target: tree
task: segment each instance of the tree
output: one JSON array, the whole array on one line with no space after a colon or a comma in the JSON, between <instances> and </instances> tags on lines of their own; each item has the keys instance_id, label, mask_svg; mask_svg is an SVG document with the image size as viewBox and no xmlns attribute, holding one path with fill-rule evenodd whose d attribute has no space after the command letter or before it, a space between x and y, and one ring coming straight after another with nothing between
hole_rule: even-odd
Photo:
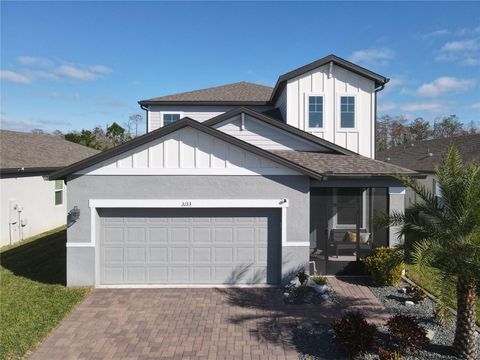
<instances>
[{"instance_id":1,"label":"tree","mask_svg":"<svg viewBox=\"0 0 480 360\"><path fill-rule=\"evenodd\" d=\"M434 127L434 138L438 139L439 138L446 138L463 135L465 131L464 132L463 124L461 123L456 115L452 115L445 117L435 120Z\"/></svg>"},{"instance_id":2,"label":"tree","mask_svg":"<svg viewBox=\"0 0 480 360\"><path fill-rule=\"evenodd\" d=\"M422 118L418 116L413 122L409 124L408 128L410 140L413 141L421 141L429 139L432 135L433 134L431 128L430 123Z\"/></svg>"},{"instance_id":3,"label":"tree","mask_svg":"<svg viewBox=\"0 0 480 360\"><path fill-rule=\"evenodd\" d=\"M107 126L106 137L111 140L111 141L114 147L115 146L124 142L127 140L127 135L124 128L119 125L115 122L113 124L108 127Z\"/></svg>"},{"instance_id":4,"label":"tree","mask_svg":"<svg viewBox=\"0 0 480 360\"><path fill-rule=\"evenodd\" d=\"M476 287L480 282L480 162L463 164L457 149L452 147L443 161L436 171L441 192L441 199L420 183L412 178L399 176L398 178L404 185L413 189L422 201L416 203L404 213L393 213L389 218L390 225L401 225L401 234L413 234L415 238L412 248L412 260L418 265L420 270L431 267L438 271L439 276L437 280L440 291L439 296L440 304L444 304L450 286L455 285L457 292L457 311L455 336L453 346L458 355L462 358L470 360L477 359L476 348Z\"/></svg>"},{"instance_id":5,"label":"tree","mask_svg":"<svg viewBox=\"0 0 480 360\"><path fill-rule=\"evenodd\" d=\"M64 138L69 141L76 143L99 150L101 150L102 146L93 132L89 130L82 130L80 133L76 132L71 132L64 135Z\"/></svg>"},{"instance_id":6,"label":"tree","mask_svg":"<svg viewBox=\"0 0 480 360\"><path fill-rule=\"evenodd\" d=\"M135 137L139 136L138 135L138 125L143 121L143 117L141 114L135 113L137 114L133 114L129 117L129 121L134 124L133 125L135 128Z\"/></svg>"},{"instance_id":7,"label":"tree","mask_svg":"<svg viewBox=\"0 0 480 360\"><path fill-rule=\"evenodd\" d=\"M35 128L31 130L31 133L36 134L46 134L46 133L43 129L37 128Z\"/></svg>"}]
</instances>

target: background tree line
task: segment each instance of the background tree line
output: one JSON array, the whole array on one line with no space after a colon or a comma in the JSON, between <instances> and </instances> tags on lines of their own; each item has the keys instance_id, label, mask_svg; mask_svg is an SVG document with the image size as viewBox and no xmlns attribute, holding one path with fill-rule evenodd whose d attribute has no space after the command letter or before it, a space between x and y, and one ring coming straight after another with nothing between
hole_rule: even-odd
<instances>
[{"instance_id":1,"label":"background tree line","mask_svg":"<svg viewBox=\"0 0 480 360\"><path fill-rule=\"evenodd\" d=\"M133 114L129 116L128 121L123 123L122 126L115 122L104 127L96 126L91 130L87 129L83 129L80 131L72 131L67 133L63 133L56 129L51 135L64 137L66 140L99 150L105 150L123 143L136 137L141 134L139 132L139 125L142 125L143 117L141 114ZM35 129L31 132L38 133L45 133L42 129Z\"/></svg>"},{"instance_id":2,"label":"background tree line","mask_svg":"<svg viewBox=\"0 0 480 360\"><path fill-rule=\"evenodd\" d=\"M436 118L432 124L428 121L420 117L410 120L406 117L402 115L385 115L377 119L376 136L376 146L377 150L383 150L393 146L404 145L418 141L466 135L480 133L480 130L473 121L466 125L462 123L456 115L447 116ZM144 117L140 114L131 114L127 121L120 125L116 122L104 127L98 126L90 130L86 129L65 133L65 134L56 129L51 135L62 136L67 140L100 150L105 150L123 143L140 135L139 128L143 125ZM44 133L39 129L35 129L31 132Z\"/></svg>"},{"instance_id":3,"label":"background tree line","mask_svg":"<svg viewBox=\"0 0 480 360\"><path fill-rule=\"evenodd\" d=\"M452 137L479 133L480 131L473 121L466 125L459 121L459 118L455 115L440 117L435 119L432 126L430 122L420 117L418 117L413 120L408 120L404 115L393 116L389 115L385 115L377 119L376 138L376 146L377 150L383 150L395 146L408 144L413 142L426 140Z\"/></svg>"}]
</instances>

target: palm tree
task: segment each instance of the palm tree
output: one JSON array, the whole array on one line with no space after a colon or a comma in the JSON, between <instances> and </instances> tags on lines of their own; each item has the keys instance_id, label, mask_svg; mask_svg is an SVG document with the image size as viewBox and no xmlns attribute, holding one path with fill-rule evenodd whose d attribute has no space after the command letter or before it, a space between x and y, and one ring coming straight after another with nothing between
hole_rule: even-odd
<instances>
[{"instance_id":1,"label":"palm tree","mask_svg":"<svg viewBox=\"0 0 480 360\"><path fill-rule=\"evenodd\" d=\"M441 164L436 170L441 196L437 196L416 180L410 177L396 176L404 185L413 189L421 199L404 213L392 213L389 219L390 224L400 226L402 234L414 235L411 254L413 261L422 270L426 267L435 268L439 276L439 301L445 303L445 296L451 291L452 281L456 287L457 305L456 328L453 346L458 356L464 359L477 359L476 326L476 307L477 287L480 283L480 162L467 164L463 163L456 148L452 146Z\"/></svg>"}]
</instances>

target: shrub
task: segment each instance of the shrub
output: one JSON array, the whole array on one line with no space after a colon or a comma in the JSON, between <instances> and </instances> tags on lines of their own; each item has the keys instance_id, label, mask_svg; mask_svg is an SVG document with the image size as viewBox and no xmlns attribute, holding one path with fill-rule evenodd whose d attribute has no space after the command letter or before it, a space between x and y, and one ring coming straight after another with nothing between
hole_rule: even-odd
<instances>
[{"instance_id":1,"label":"shrub","mask_svg":"<svg viewBox=\"0 0 480 360\"><path fill-rule=\"evenodd\" d=\"M403 356L400 353L396 352L392 352L380 347L378 350L379 359L382 360L403 360Z\"/></svg>"},{"instance_id":2,"label":"shrub","mask_svg":"<svg viewBox=\"0 0 480 360\"><path fill-rule=\"evenodd\" d=\"M309 277L305 272L305 270L302 270L296 275L301 285L304 285L308 279Z\"/></svg>"},{"instance_id":3,"label":"shrub","mask_svg":"<svg viewBox=\"0 0 480 360\"><path fill-rule=\"evenodd\" d=\"M399 250L387 247L380 247L373 250L373 254L369 256L365 259L365 264L367 269L376 283L383 286L395 286L400 282L402 273L404 266L402 254Z\"/></svg>"},{"instance_id":4,"label":"shrub","mask_svg":"<svg viewBox=\"0 0 480 360\"><path fill-rule=\"evenodd\" d=\"M340 318L335 321L333 325L334 335L334 339L338 346L344 349L351 358L364 353L371 351L376 343L377 337L377 330L376 326L372 324L368 324L363 315L357 311L347 312Z\"/></svg>"},{"instance_id":5,"label":"shrub","mask_svg":"<svg viewBox=\"0 0 480 360\"><path fill-rule=\"evenodd\" d=\"M387 326L389 330L395 338L394 339L402 349L406 349L408 351L419 351L423 349L429 340L426 336L426 332L413 317L404 315L396 315L387 321Z\"/></svg>"},{"instance_id":6,"label":"shrub","mask_svg":"<svg viewBox=\"0 0 480 360\"><path fill-rule=\"evenodd\" d=\"M424 292L419 288L412 286L407 286L406 289L407 294L409 294L414 302L417 303L418 303L426 299L426 296Z\"/></svg>"},{"instance_id":7,"label":"shrub","mask_svg":"<svg viewBox=\"0 0 480 360\"><path fill-rule=\"evenodd\" d=\"M312 275L314 276L310 276L310 279L318 285L326 285L327 283L327 278L325 276L317 275Z\"/></svg>"}]
</instances>

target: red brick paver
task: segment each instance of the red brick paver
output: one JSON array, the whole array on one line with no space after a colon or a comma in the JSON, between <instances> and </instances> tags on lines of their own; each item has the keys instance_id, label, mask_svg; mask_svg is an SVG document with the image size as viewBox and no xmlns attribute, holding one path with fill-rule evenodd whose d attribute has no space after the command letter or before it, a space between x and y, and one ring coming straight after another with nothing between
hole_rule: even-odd
<instances>
[{"instance_id":1,"label":"red brick paver","mask_svg":"<svg viewBox=\"0 0 480 360\"><path fill-rule=\"evenodd\" d=\"M390 316L386 309L380 301L372 292L368 287L369 278L353 277L330 277L328 279L329 283L334 290L344 310L357 310L361 312L366 316L368 321L374 323L383 323L387 321Z\"/></svg>"},{"instance_id":2,"label":"red brick paver","mask_svg":"<svg viewBox=\"0 0 480 360\"><path fill-rule=\"evenodd\" d=\"M291 337L291 329L307 321L329 322L340 313L338 307L323 305L284 305L281 289L264 288L260 289L95 289L87 299L75 309L32 355L31 359L207 359L299 359Z\"/></svg>"},{"instance_id":3,"label":"red brick paver","mask_svg":"<svg viewBox=\"0 0 480 360\"><path fill-rule=\"evenodd\" d=\"M282 290L272 288L232 289L97 289L54 330L32 355L31 359L231 359L299 359L293 334L299 325L322 323L330 323L346 309L357 308L366 312L372 321L380 321L385 310L367 287L350 280L331 278L328 280L337 294L341 304L303 305L284 305L282 297Z\"/></svg>"}]
</instances>

